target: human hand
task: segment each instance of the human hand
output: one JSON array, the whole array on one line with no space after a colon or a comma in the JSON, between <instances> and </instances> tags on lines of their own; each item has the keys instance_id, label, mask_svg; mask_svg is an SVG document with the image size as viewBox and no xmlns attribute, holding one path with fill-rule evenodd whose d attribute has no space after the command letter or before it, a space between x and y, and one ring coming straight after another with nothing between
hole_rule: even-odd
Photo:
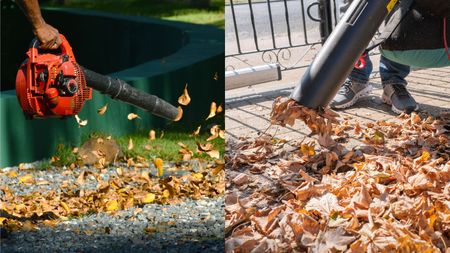
<instances>
[{"instance_id":1,"label":"human hand","mask_svg":"<svg viewBox=\"0 0 450 253\"><path fill-rule=\"evenodd\" d=\"M34 29L34 33L40 42L41 43L40 48L43 49L57 49L60 45L62 42L59 36L59 34L58 30L50 25L43 23L44 24L40 25Z\"/></svg>"}]
</instances>

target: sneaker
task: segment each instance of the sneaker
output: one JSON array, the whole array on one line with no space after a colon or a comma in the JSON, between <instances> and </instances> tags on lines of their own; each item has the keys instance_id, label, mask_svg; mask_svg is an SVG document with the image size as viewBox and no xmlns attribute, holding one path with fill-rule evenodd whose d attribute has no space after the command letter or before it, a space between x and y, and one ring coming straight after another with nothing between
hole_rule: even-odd
<instances>
[{"instance_id":1,"label":"sneaker","mask_svg":"<svg viewBox=\"0 0 450 253\"><path fill-rule=\"evenodd\" d=\"M350 107L353 105L361 98L368 95L372 91L372 86L367 82L362 83L353 81L347 79L342 86L330 104L330 107L334 109L342 109Z\"/></svg>"},{"instance_id":2,"label":"sneaker","mask_svg":"<svg viewBox=\"0 0 450 253\"><path fill-rule=\"evenodd\" d=\"M419 109L419 106L411 95L407 90L404 84L389 84L391 85L386 85L383 89L382 99L384 103L391 105L392 111L398 114L400 114L404 112L408 114Z\"/></svg>"}]
</instances>

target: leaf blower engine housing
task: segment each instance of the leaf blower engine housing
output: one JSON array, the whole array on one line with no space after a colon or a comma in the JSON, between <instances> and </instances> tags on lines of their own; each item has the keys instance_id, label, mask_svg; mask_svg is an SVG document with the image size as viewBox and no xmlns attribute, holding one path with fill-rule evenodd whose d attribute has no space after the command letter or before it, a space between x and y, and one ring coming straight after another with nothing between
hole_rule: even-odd
<instances>
[{"instance_id":1,"label":"leaf blower engine housing","mask_svg":"<svg viewBox=\"0 0 450 253\"><path fill-rule=\"evenodd\" d=\"M22 63L16 77L16 93L20 104L24 112L25 116L29 119L38 118L61 117L72 116L78 114L86 101L92 99L92 89L87 86L84 74L79 64L77 63L71 47L63 35L61 35L62 44L59 49L46 51L38 49L39 43L35 38L31 43L31 45L27 53L28 58Z\"/></svg>"}]
</instances>

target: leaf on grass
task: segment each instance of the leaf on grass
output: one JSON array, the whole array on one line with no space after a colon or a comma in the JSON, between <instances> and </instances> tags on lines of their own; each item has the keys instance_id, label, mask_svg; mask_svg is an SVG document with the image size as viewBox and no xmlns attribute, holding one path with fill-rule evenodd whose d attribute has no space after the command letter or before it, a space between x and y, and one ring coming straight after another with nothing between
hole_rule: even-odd
<instances>
[{"instance_id":1,"label":"leaf on grass","mask_svg":"<svg viewBox=\"0 0 450 253\"><path fill-rule=\"evenodd\" d=\"M186 83L183 94L178 98L178 103L182 105L186 106L190 103L191 99L188 93L187 86L188 86Z\"/></svg>"},{"instance_id":2,"label":"leaf on grass","mask_svg":"<svg viewBox=\"0 0 450 253\"><path fill-rule=\"evenodd\" d=\"M193 132L191 136L198 136L200 132L201 128L201 126L197 126L199 127Z\"/></svg>"},{"instance_id":3,"label":"leaf on grass","mask_svg":"<svg viewBox=\"0 0 450 253\"><path fill-rule=\"evenodd\" d=\"M162 177L163 173L163 160L160 158L155 158L153 162L155 167L157 168L157 175L158 177Z\"/></svg>"},{"instance_id":4,"label":"leaf on grass","mask_svg":"<svg viewBox=\"0 0 450 253\"><path fill-rule=\"evenodd\" d=\"M128 150L131 150L135 147L134 146L133 142L131 138L129 138L128 146Z\"/></svg>"},{"instance_id":5,"label":"leaf on grass","mask_svg":"<svg viewBox=\"0 0 450 253\"><path fill-rule=\"evenodd\" d=\"M130 120L133 120L137 118L141 119L140 118L139 115L138 115L134 113L129 113L127 117L129 121Z\"/></svg>"},{"instance_id":6,"label":"leaf on grass","mask_svg":"<svg viewBox=\"0 0 450 253\"><path fill-rule=\"evenodd\" d=\"M205 119L207 120L215 116L216 114L217 106L215 102L212 102L210 106L210 112L207 118Z\"/></svg>"},{"instance_id":7,"label":"leaf on grass","mask_svg":"<svg viewBox=\"0 0 450 253\"><path fill-rule=\"evenodd\" d=\"M105 104L105 105L97 110L97 113L100 115L105 115L103 114L107 111L108 105L109 104Z\"/></svg>"},{"instance_id":8,"label":"leaf on grass","mask_svg":"<svg viewBox=\"0 0 450 253\"><path fill-rule=\"evenodd\" d=\"M78 115L75 115L75 118L79 128L86 126L88 122L88 120L81 120Z\"/></svg>"},{"instance_id":9,"label":"leaf on grass","mask_svg":"<svg viewBox=\"0 0 450 253\"><path fill-rule=\"evenodd\" d=\"M162 130L159 138L162 139L163 138L165 134L164 130Z\"/></svg>"},{"instance_id":10,"label":"leaf on grass","mask_svg":"<svg viewBox=\"0 0 450 253\"><path fill-rule=\"evenodd\" d=\"M218 125L213 125L215 126L211 127L210 131L211 135L207 140L208 141L210 141L218 137L219 137L220 130L220 126Z\"/></svg>"},{"instance_id":11,"label":"leaf on grass","mask_svg":"<svg viewBox=\"0 0 450 253\"><path fill-rule=\"evenodd\" d=\"M156 136L156 132L154 130L150 130L149 133L149 139L151 140L155 140Z\"/></svg>"},{"instance_id":12,"label":"leaf on grass","mask_svg":"<svg viewBox=\"0 0 450 253\"><path fill-rule=\"evenodd\" d=\"M178 121L182 118L183 114L183 110L180 105L179 107L178 105L178 113L176 117L173 121L177 122Z\"/></svg>"},{"instance_id":13,"label":"leaf on grass","mask_svg":"<svg viewBox=\"0 0 450 253\"><path fill-rule=\"evenodd\" d=\"M205 152L212 158L217 159L221 158L220 157L220 152L217 150L213 150Z\"/></svg>"}]
</instances>

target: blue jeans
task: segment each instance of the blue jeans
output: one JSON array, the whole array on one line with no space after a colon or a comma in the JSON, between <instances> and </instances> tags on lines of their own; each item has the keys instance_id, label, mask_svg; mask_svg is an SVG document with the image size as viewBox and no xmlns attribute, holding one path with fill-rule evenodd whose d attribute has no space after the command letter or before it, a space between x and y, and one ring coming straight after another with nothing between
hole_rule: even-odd
<instances>
[{"instance_id":1,"label":"blue jeans","mask_svg":"<svg viewBox=\"0 0 450 253\"><path fill-rule=\"evenodd\" d=\"M381 80L383 86L390 84L401 84L406 85L407 83L405 79L410 72L410 66L405 65L392 61L388 59L381 55L379 68ZM366 66L362 69L358 69L354 68L348 78L350 80L357 82L363 83L368 81L373 69L373 65L368 55L365 56ZM337 2L340 13L340 18L344 14L353 0L338 0Z\"/></svg>"}]
</instances>

